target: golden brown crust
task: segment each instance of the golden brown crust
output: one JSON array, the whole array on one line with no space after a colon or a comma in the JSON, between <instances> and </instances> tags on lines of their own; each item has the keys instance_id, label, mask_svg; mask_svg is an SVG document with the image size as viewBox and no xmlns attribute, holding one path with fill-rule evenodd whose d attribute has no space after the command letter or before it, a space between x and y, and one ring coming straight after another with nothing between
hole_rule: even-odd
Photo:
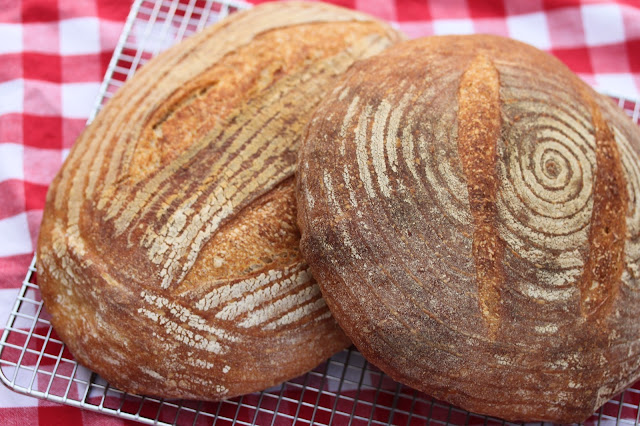
<instances>
[{"instance_id":1,"label":"golden brown crust","mask_svg":"<svg viewBox=\"0 0 640 426\"><path fill-rule=\"evenodd\" d=\"M593 208L589 230L589 245L588 256L579 286L581 294L581 310L583 316L598 321L609 315L618 296L621 276L624 269L624 249L626 233L626 223L625 218L628 207L629 198L626 181L616 141L593 96L585 95L586 101L590 108L595 137L597 166L593 192ZM604 328L605 333L610 331Z\"/></svg>"},{"instance_id":2,"label":"golden brown crust","mask_svg":"<svg viewBox=\"0 0 640 426\"><path fill-rule=\"evenodd\" d=\"M470 212L474 219L473 246L472 250L475 264L479 303L483 318L487 325L490 337L494 338L500 325L500 295L504 281L504 272L502 266L504 251L504 242L499 237L496 225L497 215L496 199L499 186L496 165L496 148L501 126L499 90L500 86L499 74L492 62L484 54L479 54L471 63L461 78L458 96L458 134L457 147L467 186Z\"/></svg>"},{"instance_id":3,"label":"golden brown crust","mask_svg":"<svg viewBox=\"0 0 640 426\"><path fill-rule=\"evenodd\" d=\"M357 59L375 54L400 38L397 32L365 15L321 4L289 3L264 5L234 16L173 48L146 64L115 96L80 137L49 191L38 246L38 280L55 328L77 359L123 390L166 397L218 399L259 390L305 372L349 343L331 316L299 252L293 184L297 146L304 123L328 86Z\"/></svg>"},{"instance_id":4,"label":"golden brown crust","mask_svg":"<svg viewBox=\"0 0 640 426\"><path fill-rule=\"evenodd\" d=\"M640 375L640 324L637 320L640 292L640 131L620 110L590 89L557 60L523 43L492 36L453 36L422 39L398 44L377 56L354 64L332 95L323 100L311 120L299 156L297 181L298 221L302 233L301 248L335 318L367 358L397 380L470 410L513 420L581 421Z\"/></svg>"}]
</instances>

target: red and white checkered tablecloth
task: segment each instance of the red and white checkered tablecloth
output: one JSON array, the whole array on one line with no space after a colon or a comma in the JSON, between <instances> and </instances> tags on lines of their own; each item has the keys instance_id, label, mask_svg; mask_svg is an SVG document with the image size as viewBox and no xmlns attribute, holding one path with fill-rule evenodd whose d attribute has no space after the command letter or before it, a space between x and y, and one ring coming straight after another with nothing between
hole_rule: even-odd
<instances>
[{"instance_id":1,"label":"red and white checkered tablecloth","mask_svg":"<svg viewBox=\"0 0 640 426\"><path fill-rule=\"evenodd\" d=\"M131 0L0 0L0 333L5 324L35 247L47 188L93 108L99 86L131 5ZM620 94L636 99L640 97L640 0L331 0L336 4L364 11L391 22L411 37L445 34L492 33L519 39L554 54L591 85L613 94ZM37 424L122 424L128 422L19 395L0 385L0 425Z\"/></svg>"}]
</instances>

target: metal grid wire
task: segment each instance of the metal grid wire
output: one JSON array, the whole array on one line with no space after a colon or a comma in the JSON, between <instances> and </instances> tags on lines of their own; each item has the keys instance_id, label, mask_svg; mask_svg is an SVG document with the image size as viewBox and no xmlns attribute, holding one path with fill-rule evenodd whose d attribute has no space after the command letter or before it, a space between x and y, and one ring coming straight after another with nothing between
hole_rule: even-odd
<instances>
[{"instance_id":1,"label":"metal grid wire","mask_svg":"<svg viewBox=\"0 0 640 426\"><path fill-rule=\"evenodd\" d=\"M36 397L149 424L179 425L214 425L348 424L352 425L379 424L413 425L418 424L508 424L503 421L470 413L437 400L394 381L366 361L356 349L350 348L339 353L307 374L264 391L217 403L179 400L168 400L128 394L111 387L99 376L77 363L53 330L43 307L36 279L34 256L0 341L0 379L13 390ZM174 43L237 10L249 7L247 3L231 0L135 0L101 88L90 122L100 108L135 71L153 56ZM640 381L632 387L608 402L585 423L590 424L640 424ZM640 114L640 102L614 97L637 124Z\"/></svg>"}]
</instances>

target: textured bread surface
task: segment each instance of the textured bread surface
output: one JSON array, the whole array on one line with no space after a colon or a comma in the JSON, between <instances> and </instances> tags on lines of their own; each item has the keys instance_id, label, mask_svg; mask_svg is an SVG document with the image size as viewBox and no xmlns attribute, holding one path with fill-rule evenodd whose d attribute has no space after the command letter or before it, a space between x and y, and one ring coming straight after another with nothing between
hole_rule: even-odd
<instances>
[{"instance_id":1,"label":"textured bread surface","mask_svg":"<svg viewBox=\"0 0 640 426\"><path fill-rule=\"evenodd\" d=\"M514 420L580 421L640 376L640 131L623 112L583 83L556 59L530 46L496 36L451 36L428 38L397 44L379 55L355 64L315 111L299 154L297 189L301 249L335 318L365 356L395 379L469 410Z\"/></svg>"},{"instance_id":2,"label":"textured bread surface","mask_svg":"<svg viewBox=\"0 0 640 426\"><path fill-rule=\"evenodd\" d=\"M54 327L76 358L115 386L130 392L176 398L219 399L259 390L303 373L350 343L334 321L299 252L293 177L302 127L328 87L357 59L376 54L400 38L399 34L368 16L323 4L286 3L264 5L233 16L165 52L144 66L114 97L80 137L49 190L38 245L38 281Z\"/></svg>"}]
</instances>

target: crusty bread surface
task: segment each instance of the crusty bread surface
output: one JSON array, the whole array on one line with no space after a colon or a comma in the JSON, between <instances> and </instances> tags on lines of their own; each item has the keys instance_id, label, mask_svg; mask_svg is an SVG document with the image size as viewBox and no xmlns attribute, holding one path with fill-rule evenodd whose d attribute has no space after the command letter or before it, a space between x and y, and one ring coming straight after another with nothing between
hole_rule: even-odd
<instances>
[{"instance_id":1,"label":"crusty bread surface","mask_svg":"<svg viewBox=\"0 0 640 426\"><path fill-rule=\"evenodd\" d=\"M608 399L640 377L640 130L619 108L587 86L556 59L528 45L495 36L445 36L399 43L377 56L357 63L347 72L335 90L323 100L310 121L299 156L296 192L302 251L335 318L365 357L397 380L469 410L513 420L583 421Z\"/></svg>"},{"instance_id":2,"label":"crusty bread surface","mask_svg":"<svg viewBox=\"0 0 640 426\"><path fill-rule=\"evenodd\" d=\"M329 85L357 59L373 55L401 38L397 32L368 16L329 5L293 2L263 5L231 17L163 53L143 67L115 95L82 134L48 192L37 251L38 282L54 328L76 358L117 387L129 392L167 397L216 400L263 389L305 372L350 343L335 323L299 252L293 177L298 146L304 124Z\"/></svg>"}]
</instances>

